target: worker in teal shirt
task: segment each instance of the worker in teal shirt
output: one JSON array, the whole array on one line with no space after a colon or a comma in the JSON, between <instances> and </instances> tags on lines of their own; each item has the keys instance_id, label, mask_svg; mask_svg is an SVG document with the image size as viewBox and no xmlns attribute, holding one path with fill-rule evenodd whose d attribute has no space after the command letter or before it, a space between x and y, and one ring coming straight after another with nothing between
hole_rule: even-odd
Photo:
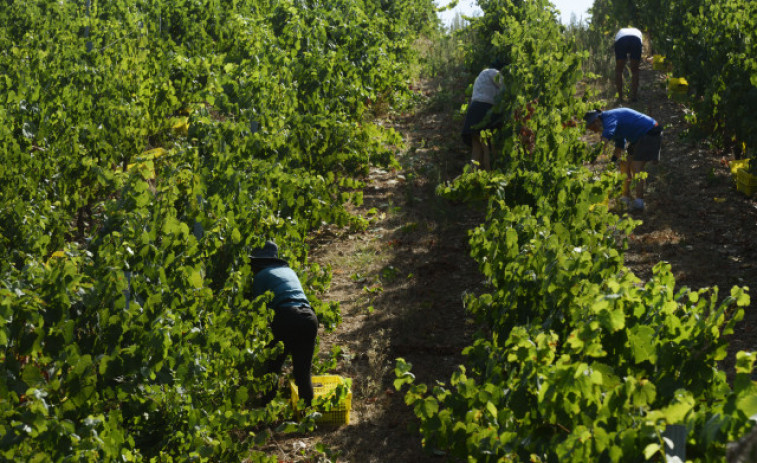
<instances>
[{"instance_id":1,"label":"worker in teal shirt","mask_svg":"<svg viewBox=\"0 0 757 463\"><path fill-rule=\"evenodd\" d=\"M275 311L272 323L273 340L270 346L275 346L280 340L284 345L284 352L266 363L266 373L279 372L288 353L292 356L293 372L299 395L303 398L307 406L311 405L314 393L310 375L318 325L318 320L303 290L298 277L285 260L278 258L278 246L273 241L267 241L263 247L257 249L251 253L250 260L254 276L252 290L252 294L254 298L262 295L269 291L273 293L273 299L269 306ZM264 398L268 401L273 398L276 392L275 388Z\"/></svg>"},{"instance_id":2,"label":"worker in teal shirt","mask_svg":"<svg viewBox=\"0 0 757 463\"><path fill-rule=\"evenodd\" d=\"M614 142L615 148L612 160L618 160L620 171L626 175L621 201L632 210L644 210L645 205L643 198L645 186L645 180L640 180L636 186L636 197L632 202L629 195L629 185L637 173L644 171L646 163L651 161L657 162L660 158L662 131L658 123L652 118L644 114L629 108L619 108L606 111L598 110L587 112L584 117L587 129L597 133L601 133L603 139ZM624 159L621 152L627 149L628 157Z\"/></svg>"}]
</instances>

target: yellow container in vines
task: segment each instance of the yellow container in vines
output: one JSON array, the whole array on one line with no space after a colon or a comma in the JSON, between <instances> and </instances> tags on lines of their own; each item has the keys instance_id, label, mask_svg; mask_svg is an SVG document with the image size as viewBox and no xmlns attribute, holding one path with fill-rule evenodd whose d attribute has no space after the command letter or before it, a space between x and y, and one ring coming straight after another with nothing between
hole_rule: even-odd
<instances>
[{"instance_id":1,"label":"yellow container in vines","mask_svg":"<svg viewBox=\"0 0 757 463\"><path fill-rule=\"evenodd\" d=\"M155 167L153 161L148 160L146 161L137 162L127 165L127 171L131 171L135 169L139 170L142 175L144 179L151 180L156 178Z\"/></svg>"},{"instance_id":2,"label":"yellow container in vines","mask_svg":"<svg viewBox=\"0 0 757 463\"><path fill-rule=\"evenodd\" d=\"M749 169L750 161L749 159L741 159L730 161L729 166L733 178L736 178L737 172L741 169Z\"/></svg>"},{"instance_id":3,"label":"yellow container in vines","mask_svg":"<svg viewBox=\"0 0 757 463\"><path fill-rule=\"evenodd\" d=\"M743 193L748 196L752 196L757 190L757 175L751 175L747 169L742 168L737 171L736 185L737 183L737 190Z\"/></svg>"},{"instance_id":4,"label":"yellow container in vines","mask_svg":"<svg viewBox=\"0 0 757 463\"><path fill-rule=\"evenodd\" d=\"M686 79L682 77L678 78L672 78L668 79L668 85L669 95L674 101L681 102L685 102L687 97L688 89L689 88L688 83Z\"/></svg>"},{"instance_id":5,"label":"yellow container in vines","mask_svg":"<svg viewBox=\"0 0 757 463\"><path fill-rule=\"evenodd\" d=\"M665 57L661 55L654 55L652 65L653 65L653 69L659 71L666 71Z\"/></svg>"},{"instance_id":6,"label":"yellow container in vines","mask_svg":"<svg viewBox=\"0 0 757 463\"><path fill-rule=\"evenodd\" d=\"M687 80L683 77L678 78L670 78L668 81L668 88L671 92L678 93L684 93L688 92L688 88L689 86Z\"/></svg>"},{"instance_id":7,"label":"yellow container in vines","mask_svg":"<svg viewBox=\"0 0 757 463\"><path fill-rule=\"evenodd\" d=\"M352 379L335 375L325 375L321 376L313 376L311 379L314 390L314 396L313 405L318 412L323 416L316 421L323 425L339 426L349 424L352 394L351 389ZM294 382L290 380L291 399L293 408L297 411L297 403L299 399L298 389ZM341 392L346 389L346 395L339 397Z\"/></svg>"},{"instance_id":8,"label":"yellow container in vines","mask_svg":"<svg viewBox=\"0 0 757 463\"><path fill-rule=\"evenodd\" d=\"M180 135L187 135L189 127L189 122L188 124L189 118L187 117L176 117L171 120L171 129L175 134Z\"/></svg>"},{"instance_id":9,"label":"yellow container in vines","mask_svg":"<svg viewBox=\"0 0 757 463\"><path fill-rule=\"evenodd\" d=\"M604 206L605 208L609 208L609 198L605 198L603 201L589 205L589 211L594 211L597 207L601 206Z\"/></svg>"},{"instance_id":10,"label":"yellow container in vines","mask_svg":"<svg viewBox=\"0 0 757 463\"><path fill-rule=\"evenodd\" d=\"M143 151L138 157L139 160L143 160L156 159L163 156L167 153L167 149L160 147L155 148L145 151Z\"/></svg>"}]
</instances>

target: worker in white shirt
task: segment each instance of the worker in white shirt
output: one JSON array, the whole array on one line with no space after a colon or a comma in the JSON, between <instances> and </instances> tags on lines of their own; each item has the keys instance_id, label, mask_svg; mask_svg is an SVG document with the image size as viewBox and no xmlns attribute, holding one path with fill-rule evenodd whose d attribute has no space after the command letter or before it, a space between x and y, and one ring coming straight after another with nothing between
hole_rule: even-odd
<instances>
[{"instance_id":1,"label":"worker in white shirt","mask_svg":"<svg viewBox=\"0 0 757 463\"><path fill-rule=\"evenodd\" d=\"M472 161L475 168L490 170L491 166L490 158L491 146L490 142L481 139L480 132L484 130L493 129L502 125L502 117L494 109L495 99L504 87L501 73L496 69L488 68L481 71L474 82L471 100L468 106L462 134L463 141L472 148Z\"/></svg>"},{"instance_id":2,"label":"worker in white shirt","mask_svg":"<svg viewBox=\"0 0 757 463\"><path fill-rule=\"evenodd\" d=\"M615 78L619 101L623 102L623 72L630 56L631 84L631 93L630 97L631 101L637 101L638 97L639 75L639 66L641 58L642 48L642 33L638 28L621 28L615 36L614 47L616 61Z\"/></svg>"}]
</instances>

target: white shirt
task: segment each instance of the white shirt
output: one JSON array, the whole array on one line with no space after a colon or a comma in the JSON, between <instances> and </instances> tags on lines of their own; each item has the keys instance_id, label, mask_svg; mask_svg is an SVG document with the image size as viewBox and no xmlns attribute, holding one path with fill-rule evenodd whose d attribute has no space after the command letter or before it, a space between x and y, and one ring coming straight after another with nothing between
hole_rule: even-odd
<instances>
[{"instance_id":1,"label":"white shirt","mask_svg":"<svg viewBox=\"0 0 757 463\"><path fill-rule=\"evenodd\" d=\"M616 42L622 38L627 36L631 36L638 37L641 41L642 37L642 34L640 30L635 28L623 28L618 31L615 37Z\"/></svg>"},{"instance_id":2,"label":"white shirt","mask_svg":"<svg viewBox=\"0 0 757 463\"><path fill-rule=\"evenodd\" d=\"M502 77L498 70L489 68L482 71L477 77L473 86L471 101L478 101L491 104L494 104L495 97L503 86Z\"/></svg>"}]
</instances>

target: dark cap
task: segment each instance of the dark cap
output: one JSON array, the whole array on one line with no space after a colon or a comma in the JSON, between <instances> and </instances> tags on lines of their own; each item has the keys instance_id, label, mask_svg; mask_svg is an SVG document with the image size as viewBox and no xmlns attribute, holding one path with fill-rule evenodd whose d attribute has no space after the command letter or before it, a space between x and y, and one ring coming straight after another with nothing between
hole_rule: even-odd
<instances>
[{"instance_id":1,"label":"dark cap","mask_svg":"<svg viewBox=\"0 0 757 463\"><path fill-rule=\"evenodd\" d=\"M586 113L585 112L584 119L587 126L591 125L595 120L601 116L602 112L601 110L594 110Z\"/></svg>"},{"instance_id":2,"label":"dark cap","mask_svg":"<svg viewBox=\"0 0 757 463\"><path fill-rule=\"evenodd\" d=\"M278 247L274 242L269 240L261 247L253 250L250 255L250 261L254 263L269 264L288 264L285 260L279 258L278 253Z\"/></svg>"}]
</instances>

